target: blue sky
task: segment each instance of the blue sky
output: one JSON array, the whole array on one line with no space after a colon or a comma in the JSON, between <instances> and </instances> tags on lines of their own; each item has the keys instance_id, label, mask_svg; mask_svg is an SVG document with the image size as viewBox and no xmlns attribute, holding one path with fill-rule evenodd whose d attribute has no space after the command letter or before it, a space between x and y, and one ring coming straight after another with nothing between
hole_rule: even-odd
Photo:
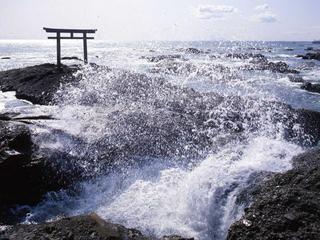
<instances>
[{"instance_id":1,"label":"blue sky","mask_svg":"<svg viewBox=\"0 0 320 240\"><path fill-rule=\"evenodd\" d=\"M80 28L98 28L97 35L98 39L117 41L154 40L309 40L320 39L320 0L0 0L0 39L44 39L46 36L42 29L43 26L51 27Z\"/></svg>"}]
</instances>

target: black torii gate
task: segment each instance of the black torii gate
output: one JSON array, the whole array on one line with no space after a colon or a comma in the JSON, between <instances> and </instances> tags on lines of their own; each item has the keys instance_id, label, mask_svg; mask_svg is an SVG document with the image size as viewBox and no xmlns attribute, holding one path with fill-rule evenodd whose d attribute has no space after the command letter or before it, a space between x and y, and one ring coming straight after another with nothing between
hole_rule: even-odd
<instances>
[{"instance_id":1,"label":"black torii gate","mask_svg":"<svg viewBox=\"0 0 320 240\"><path fill-rule=\"evenodd\" d=\"M57 41L57 65L59 69L61 66L61 39L83 39L84 58L84 62L88 64L87 47L87 39L94 39L94 37L88 37L87 34L93 34L98 30L96 29L66 29L48 28L45 27L43 28L46 32L51 33L56 33L56 37L49 36L48 39L56 39ZM62 36L62 33L68 33L71 35L69 36ZM75 36L75 34L82 34L82 36Z\"/></svg>"}]
</instances>

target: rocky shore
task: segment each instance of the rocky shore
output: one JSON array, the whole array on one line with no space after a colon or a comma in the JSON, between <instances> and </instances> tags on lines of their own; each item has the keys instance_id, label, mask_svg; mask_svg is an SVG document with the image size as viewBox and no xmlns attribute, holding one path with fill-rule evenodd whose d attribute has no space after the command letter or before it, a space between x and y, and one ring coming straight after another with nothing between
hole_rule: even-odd
<instances>
[{"instance_id":1,"label":"rocky shore","mask_svg":"<svg viewBox=\"0 0 320 240\"><path fill-rule=\"evenodd\" d=\"M55 92L57 91L61 84L76 80L76 78L72 75L78 70L78 66L68 66L63 65L59 71L54 64L43 64L41 65L28 67L20 69L16 69L0 72L0 87L1 91L16 91L16 97L22 99L28 100L35 104L41 104L45 105L49 103L52 99Z\"/></svg>"},{"instance_id":2,"label":"rocky shore","mask_svg":"<svg viewBox=\"0 0 320 240\"><path fill-rule=\"evenodd\" d=\"M37 240L41 239L60 240L109 240L155 240L155 237L146 237L139 231L135 229L128 229L121 225L105 221L95 214L86 215L66 218L54 222L34 225L18 225L11 227L9 227L0 233L0 239L29 240ZM158 240L192 240L194 239L189 239L178 236L164 236Z\"/></svg>"},{"instance_id":3,"label":"rocky shore","mask_svg":"<svg viewBox=\"0 0 320 240\"><path fill-rule=\"evenodd\" d=\"M60 190L72 186L81 173L77 174L72 178L66 174L46 156L39 155L37 144L32 141L32 132L29 125L21 119L15 119L9 114L1 114L0 119L0 225L11 225L0 232L0 239L137 239L152 239L141 234L138 230L128 229L123 226L104 221L96 215L78 216L70 218L65 218L54 222L35 225L18 225L21 219L14 212L15 207L21 205L35 205L41 201L47 192ZM293 159L294 169L284 174L277 174L252 191L253 203L246 211L244 216L230 228L228 239L320 239L319 225L320 188L319 183L320 152L317 148ZM156 84L145 76L128 73L124 73L121 79L131 81L134 76L143 79L139 86L132 85L132 89L123 90L123 84L127 82L119 82L114 90L120 92L128 99L133 98L135 94L143 95L152 93L152 88L163 88L174 100L168 103L157 101L153 103L159 107L165 104L169 104L170 112L162 112L163 116L167 116L172 121L163 123L158 129L147 125L143 133L147 136L153 136L158 132L159 138L151 137L143 142L137 142L135 136L131 139L121 133L117 133L117 140L126 141L125 147L114 145L108 145L107 151L112 150L112 154L106 153L108 161L114 161L118 158L125 158L128 153L140 154L147 153L154 156L169 156L176 150L183 152L185 145L180 143L186 134L192 135L188 141L192 143L194 152L201 152L209 145L214 145L207 136L202 135L202 131L192 131L195 127L200 130L222 131L213 124L202 124L210 118L205 113L212 108L233 104L236 111L225 117L238 127L222 126L230 135L240 137L243 130L242 124L245 120L251 122L253 132L255 128L254 123L257 113L250 116L244 116L240 115L243 100L239 98L224 100L221 96L207 94L203 95L188 89L179 89L160 80ZM0 72L0 85L1 91L16 91L17 98L26 99L35 104L47 105L52 103L55 94L61 85L71 83L76 83L81 76L74 75L80 66L63 66L61 70L57 70L55 65L49 64L45 64L36 66ZM308 142L308 147L317 145L320 139L320 113L303 109L296 110L285 104L275 103L278 108L289 112L286 119L274 115L270 121L288 121L287 137L290 141L303 142L292 129L295 124L299 123L305 133L311 136ZM230 55L229 57L253 58L255 69L294 74L299 72L291 69L284 63L271 63L261 56ZM137 132L136 122L144 121L148 116L142 115L129 117L118 121L130 121L130 125ZM172 148L152 150L149 146L163 145L163 141L169 142ZM178 236L163 237L163 239L177 240L182 238ZM192 48L186 51L191 54L200 54ZM147 60L157 62L165 57L161 57ZM178 91L182 97L175 99ZM178 127L173 129L172 122ZM172 59L181 58L172 55ZM266 109L271 106L265 105Z\"/></svg>"},{"instance_id":4,"label":"rocky shore","mask_svg":"<svg viewBox=\"0 0 320 240\"><path fill-rule=\"evenodd\" d=\"M227 239L231 240L254 239L262 239L266 240L277 239L320 239L320 149L318 148L298 156L293 159L293 169L283 174L276 174L270 179L252 191L254 201L252 205L245 210L245 215L237 222L232 225Z\"/></svg>"},{"instance_id":5,"label":"rocky shore","mask_svg":"<svg viewBox=\"0 0 320 240\"><path fill-rule=\"evenodd\" d=\"M308 60L316 60L320 61L320 51L319 49L313 52L306 53L305 55L298 55L297 57Z\"/></svg>"}]
</instances>

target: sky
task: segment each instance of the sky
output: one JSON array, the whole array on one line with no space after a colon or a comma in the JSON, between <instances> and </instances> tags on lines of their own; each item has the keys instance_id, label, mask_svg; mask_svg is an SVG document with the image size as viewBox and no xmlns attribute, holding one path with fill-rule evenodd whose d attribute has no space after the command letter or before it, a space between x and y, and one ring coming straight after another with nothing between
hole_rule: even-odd
<instances>
[{"instance_id":1,"label":"sky","mask_svg":"<svg viewBox=\"0 0 320 240\"><path fill-rule=\"evenodd\" d=\"M187 41L198 40L267 40L311 40L320 39L320 0L0 0L0 39L46 39L46 34L41 28L46 27L69 28L97 28L96 38L101 40L118 41L161 40L183 40Z\"/></svg>"}]
</instances>

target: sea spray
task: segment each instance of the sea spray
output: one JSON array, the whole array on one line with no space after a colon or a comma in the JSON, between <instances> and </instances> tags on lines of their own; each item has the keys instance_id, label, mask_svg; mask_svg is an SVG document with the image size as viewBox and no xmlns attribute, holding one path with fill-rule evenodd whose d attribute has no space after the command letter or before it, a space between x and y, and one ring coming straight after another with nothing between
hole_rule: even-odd
<instances>
[{"instance_id":1,"label":"sea spray","mask_svg":"<svg viewBox=\"0 0 320 240\"><path fill-rule=\"evenodd\" d=\"M290 113L290 109L276 102L276 97L252 92L253 88L245 95L243 91L238 92L239 96L229 96L222 94L197 92L187 87L167 82L164 78L148 76L124 70L86 66L77 73L81 81L61 87L54 102L60 106L55 115L58 120L45 123L35 139L41 147L39 151L48 155L52 152L54 161L65 162L69 158L76 158L71 164L81 171L86 179L76 185L77 191L68 190L55 193L49 193L46 200L33 209L27 217L25 222L37 222L65 216L96 212L104 218L141 230L147 234L158 236L175 234L202 239L223 239L226 235L228 227L242 214L243 206L236 201L242 191L254 182L253 174L264 172L280 172L290 169L290 159L302 151L301 147L289 142L286 138L286 132L295 121L295 116ZM296 124L296 136L305 136L297 124Z\"/></svg>"}]
</instances>

